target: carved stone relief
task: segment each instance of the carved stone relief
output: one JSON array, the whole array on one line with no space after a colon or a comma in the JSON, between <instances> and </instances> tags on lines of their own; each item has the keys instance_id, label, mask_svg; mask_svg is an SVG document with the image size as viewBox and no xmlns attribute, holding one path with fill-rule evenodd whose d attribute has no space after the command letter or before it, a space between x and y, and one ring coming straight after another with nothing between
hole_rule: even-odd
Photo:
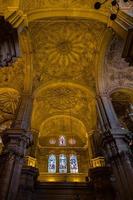
<instances>
[{"instance_id":1,"label":"carved stone relief","mask_svg":"<svg viewBox=\"0 0 133 200\"><path fill-rule=\"evenodd\" d=\"M78 139L78 143L82 144L81 143L81 141L85 143L87 142L88 135L84 126L80 121L70 116L61 115L59 116L55 116L44 121L42 125L41 126L39 134L39 144L41 145L44 143L48 145L49 143L49 139L52 138L56 138L57 144L58 145L59 136L62 135L66 137L66 139L74 137L74 138ZM46 141L47 139L47 143Z\"/></svg>"},{"instance_id":2,"label":"carved stone relief","mask_svg":"<svg viewBox=\"0 0 133 200\"><path fill-rule=\"evenodd\" d=\"M121 10L127 13L127 14L133 17L133 2L131 1L126 2L126 3L122 0L120 0L119 4L121 9L123 9Z\"/></svg>"},{"instance_id":3,"label":"carved stone relief","mask_svg":"<svg viewBox=\"0 0 133 200\"><path fill-rule=\"evenodd\" d=\"M19 102L20 96L18 91L11 88L0 88L0 129L4 129L5 126L7 128L9 126L10 126L12 120L13 120L15 113L16 110Z\"/></svg>"},{"instance_id":4,"label":"carved stone relief","mask_svg":"<svg viewBox=\"0 0 133 200\"><path fill-rule=\"evenodd\" d=\"M22 9L26 12L27 12L34 9L40 9L45 8L43 9L52 8L78 8L76 7L81 8L91 8L93 4L93 1L91 0L87 1L89 0L33 0L32 2L27 0L23 0L22 3Z\"/></svg>"},{"instance_id":5,"label":"carved stone relief","mask_svg":"<svg viewBox=\"0 0 133 200\"><path fill-rule=\"evenodd\" d=\"M63 86L60 85L55 87L53 86L43 91L37 96L34 102L34 107L32 119L32 123L34 127L32 128L38 129L38 128L44 120L51 116L65 114L63 115L74 116L78 118L82 121L90 122L89 124L91 127L92 123L92 115L93 113L96 117L95 108L95 100L89 95L83 91L75 87ZM93 124L95 124L94 119L93 123L94 122Z\"/></svg>"},{"instance_id":6,"label":"carved stone relief","mask_svg":"<svg viewBox=\"0 0 133 200\"><path fill-rule=\"evenodd\" d=\"M19 91L22 91L24 87L24 60L21 58L19 58L15 63L10 66L6 67L0 69L0 87L10 87L15 89Z\"/></svg>"},{"instance_id":7,"label":"carved stone relief","mask_svg":"<svg viewBox=\"0 0 133 200\"><path fill-rule=\"evenodd\" d=\"M116 37L114 37L114 38L112 41L108 51L107 52L105 59L105 66L106 71L104 75L105 75L106 89L110 91L116 88L122 87L126 87L133 88L133 67L129 67L129 63L126 62L122 57L123 45L123 41ZM106 78L107 76L108 78L108 79Z\"/></svg>"}]
</instances>

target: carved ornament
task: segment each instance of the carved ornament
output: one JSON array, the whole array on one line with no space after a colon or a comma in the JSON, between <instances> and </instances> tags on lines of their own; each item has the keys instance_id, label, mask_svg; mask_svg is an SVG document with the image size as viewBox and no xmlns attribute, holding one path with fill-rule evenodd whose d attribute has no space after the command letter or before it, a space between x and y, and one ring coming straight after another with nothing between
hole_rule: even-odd
<instances>
[{"instance_id":1,"label":"carved ornament","mask_svg":"<svg viewBox=\"0 0 133 200\"><path fill-rule=\"evenodd\" d=\"M80 82L80 84L86 85L91 88L95 89L95 58L98 52L99 43L100 41L101 35L105 29L104 25L94 21L79 20L58 20L53 22L44 20L43 22L37 21L30 24L31 36L32 43L33 49L34 55L33 53L34 61L34 87L36 88L41 84L45 82L47 84L50 82L59 81L68 82L66 81Z\"/></svg>"}]
</instances>

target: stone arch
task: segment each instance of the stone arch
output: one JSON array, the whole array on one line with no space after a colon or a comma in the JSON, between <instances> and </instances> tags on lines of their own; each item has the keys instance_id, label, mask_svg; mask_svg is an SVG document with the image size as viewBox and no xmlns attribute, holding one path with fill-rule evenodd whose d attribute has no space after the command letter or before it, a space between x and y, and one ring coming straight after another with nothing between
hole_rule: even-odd
<instances>
[{"instance_id":1,"label":"stone arch","mask_svg":"<svg viewBox=\"0 0 133 200\"><path fill-rule=\"evenodd\" d=\"M87 127L89 132L89 126L93 125L91 126L94 128L95 120L91 121L92 117L94 119L91 115L96 116L95 101L95 94L91 91L80 85L71 83L56 83L51 85L45 86L43 85L35 91L33 95L34 99L33 108L32 118L32 122L33 126L38 123L40 124L46 119L55 115L63 115L61 114L69 115L73 116L79 119L84 123L84 121ZM36 127L31 127L38 130L40 125L39 124L36 129Z\"/></svg>"},{"instance_id":2,"label":"stone arch","mask_svg":"<svg viewBox=\"0 0 133 200\"><path fill-rule=\"evenodd\" d=\"M76 118L72 116L62 115L57 115L52 117L51 117L47 119L41 124L39 133L38 137L40 138L40 142L41 141L43 137L55 137L59 138L60 135L65 135L63 136L71 138L75 137L80 139L85 145L88 139L88 135L87 130L83 122Z\"/></svg>"}]
</instances>

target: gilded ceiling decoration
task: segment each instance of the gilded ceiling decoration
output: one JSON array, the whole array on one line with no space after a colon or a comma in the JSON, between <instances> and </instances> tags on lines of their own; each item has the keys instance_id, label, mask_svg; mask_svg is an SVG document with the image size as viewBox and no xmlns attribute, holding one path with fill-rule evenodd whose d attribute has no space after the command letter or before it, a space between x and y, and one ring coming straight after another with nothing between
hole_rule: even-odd
<instances>
[{"instance_id":1,"label":"gilded ceiling decoration","mask_svg":"<svg viewBox=\"0 0 133 200\"><path fill-rule=\"evenodd\" d=\"M76 107L80 101L84 100L87 104L87 98L85 99L85 96L83 100L83 98L84 94L79 90L75 91L75 88L64 87L58 88L58 87L56 88L52 88L47 91L46 92L44 96L45 99L44 100L47 105L48 103L50 107L57 110L67 110L72 109ZM38 99L40 99L39 96Z\"/></svg>"},{"instance_id":2,"label":"gilded ceiling decoration","mask_svg":"<svg viewBox=\"0 0 133 200\"><path fill-rule=\"evenodd\" d=\"M22 9L26 12L31 11L29 10L39 9L56 8L91 8L93 5L93 1L91 0L31 0L33 1L27 0L23 0L22 3Z\"/></svg>"},{"instance_id":3,"label":"gilded ceiling decoration","mask_svg":"<svg viewBox=\"0 0 133 200\"><path fill-rule=\"evenodd\" d=\"M89 123L89 126L92 126L92 124L96 124L94 118L92 123L91 119L93 114L96 116L95 109L95 97L91 96L89 91L85 91L76 85L77 86L70 84L58 84L56 85L51 85L51 87L49 87L42 89L40 93L38 93L35 99L34 104L34 108L33 112L32 121L34 127L33 128L38 130L42 122L49 117L55 115L59 115L64 114L74 116L84 121L88 121L86 122Z\"/></svg>"},{"instance_id":4,"label":"gilded ceiling decoration","mask_svg":"<svg viewBox=\"0 0 133 200\"><path fill-rule=\"evenodd\" d=\"M3 111L7 112L11 111L10 112L14 113L16 109L16 105L18 104L19 100L20 97L18 92L16 90L5 88L1 88L0 91L0 106Z\"/></svg>"},{"instance_id":5,"label":"gilded ceiling decoration","mask_svg":"<svg viewBox=\"0 0 133 200\"><path fill-rule=\"evenodd\" d=\"M18 60L10 66L6 67L0 68L0 87L10 87L15 89L19 91L22 91L24 87L24 60L22 58L18 58L20 59L16 59Z\"/></svg>"},{"instance_id":6,"label":"gilded ceiling decoration","mask_svg":"<svg viewBox=\"0 0 133 200\"><path fill-rule=\"evenodd\" d=\"M133 67L129 67L129 63L128 63L121 57L123 48L123 42L120 38L116 37L114 37L108 50L105 58L105 62L106 70L104 76L107 77L107 76L110 78L106 79L105 77L106 84L105 89L110 91L116 88L121 87L128 87L132 88L133 86Z\"/></svg>"},{"instance_id":7,"label":"gilded ceiling decoration","mask_svg":"<svg viewBox=\"0 0 133 200\"><path fill-rule=\"evenodd\" d=\"M66 81L79 82L82 84L95 89L95 59L94 59L97 54L99 50L99 45L101 36L105 29L105 26L102 24L94 21L78 20L61 20L59 19L53 22L49 21L37 21L30 24L31 36L33 49L34 63L34 87L38 87L39 85L43 83L47 84L56 80L61 81Z\"/></svg>"},{"instance_id":8,"label":"gilded ceiling decoration","mask_svg":"<svg viewBox=\"0 0 133 200\"><path fill-rule=\"evenodd\" d=\"M56 138L57 141L59 137L60 136L62 135L69 139L72 139L72 137L74 138L82 141L82 144L87 142L88 136L87 132L85 127L81 121L73 117L63 115L60 115L56 116L49 118L42 123L39 134L39 144L43 146L43 145L47 139L47 142L45 143L49 143L49 140L52 138Z\"/></svg>"},{"instance_id":9,"label":"gilded ceiling decoration","mask_svg":"<svg viewBox=\"0 0 133 200\"><path fill-rule=\"evenodd\" d=\"M0 88L0 125L7 123L8 126L13 118L14 118L15 112L17 108L19 102L20 96L18 91L10 88ZM9 120L9 124L8 122Z\"/></svg>"}]
</instances>

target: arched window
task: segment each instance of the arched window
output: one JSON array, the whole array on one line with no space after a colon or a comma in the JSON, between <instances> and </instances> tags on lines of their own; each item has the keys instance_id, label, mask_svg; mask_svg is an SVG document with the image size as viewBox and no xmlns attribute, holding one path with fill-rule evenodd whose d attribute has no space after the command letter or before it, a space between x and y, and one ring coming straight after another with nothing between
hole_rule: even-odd
<instances>
[{"instance_id":1,"label":"arched window","mask_svg":"<svg viewBox=\"0 0 133 200\"><path fill-rule=\"evenodd\" d=\"M48 163L48 172L51 173L56 173L56 156L52 154L50 156L49 154Z\"/></svg>"},{"instance_id":2,"label":"arched window","mask_svg":"<svg viewBox=\"0 0 133 200\"><path fill-rule=\"evenodd\" d=\"M59 146L66 146L66 140L64 136L60 136L59 139Z\"/></svg>"},{"instance_id":3,"label":"arched window","mask_svg":"<svg viewBox=\"0 0 133 200\"><path fill-rule=\"evenodd\" d=\"M59 157L59 173L67 173L67 158L64 154L60 154Z\"/></svg>"},{"instance_id":4,"label":"arched window","mask_svg":"<svg viewBox=\"0 0 133 200\"><path fill-rule=\"evenodd\" d=\"M71 155L70 156L70 173L78 173L78 165L77 156L73 154Z\"/></svg>"}]
</instances>

